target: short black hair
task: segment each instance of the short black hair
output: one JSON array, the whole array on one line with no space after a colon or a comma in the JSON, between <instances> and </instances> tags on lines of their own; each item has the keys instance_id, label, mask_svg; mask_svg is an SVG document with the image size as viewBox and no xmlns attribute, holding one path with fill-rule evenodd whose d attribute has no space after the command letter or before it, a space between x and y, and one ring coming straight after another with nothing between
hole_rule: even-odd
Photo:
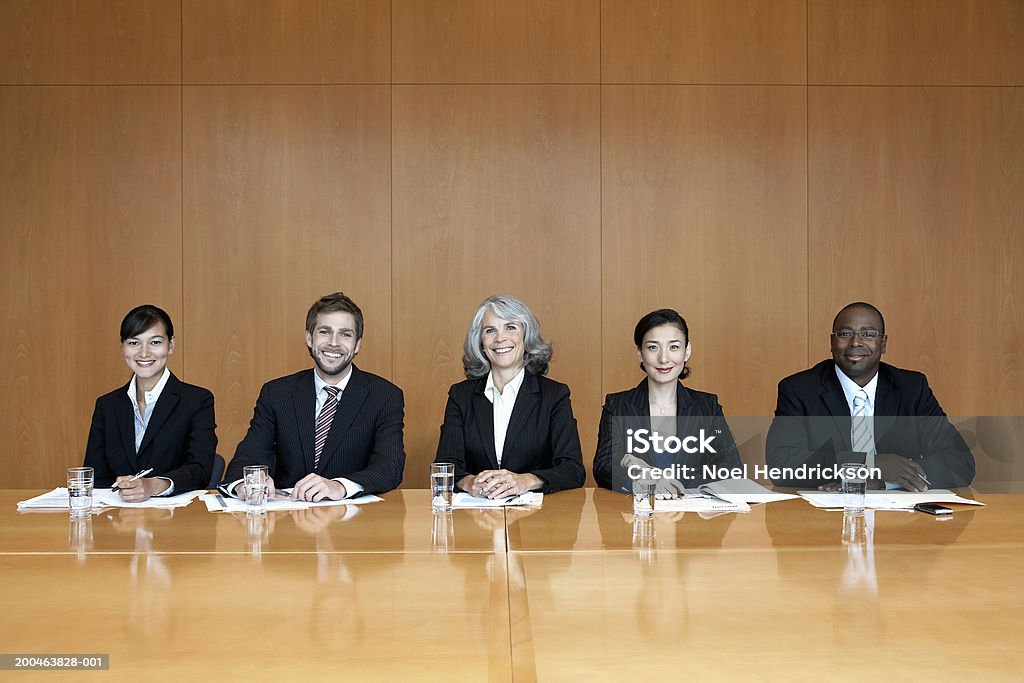
<instances>
[{"instance_id":1,"label":"short black hair","mask_svg":"<svg viewBox=\"0 0 1024 683\"><path fill-rule=\"evenodd\" d=\"M878 308L868 302L858 301L846 305L838 312L834 318L832 326L833 332L835 331L836 322L841 314L845 311L852 308L860 308L868 310L876 314L881 322L881 329L878 331L885 335L885 325L884 316Z\"/></svg>"},{"instance_id":2,"label":"short black hair","mask_svg":"<svg viewBox=\"0 0 1024 683\"><path fill-rule=\"evenodd\" d=\"M162 309L152 304L146 304L134 308L125 315L120 326L120 339L122 343L129 339L137 336L160 322L164 327L168 341L174 337L173 325L169 315Z\"/></svg>"},{"instance_id":3,"label":"short black hair","mask_svg":"<svg viewBox=\"0 0 1024 683\"><path fill-rule=\"evenodd\" d=\"M684 318L676 311L672 309L658 309L647 314L641 318L635 326L633 338L635 345L639 350L647 332L656 327L667 324L672 325L681 330L687 343L689 343L689 335L688 326ZM686 378L691 374L689 365L685 365L679 377ZM641 361L640 368L644 371L644 366Z\"/></svg>"}]
</instances>

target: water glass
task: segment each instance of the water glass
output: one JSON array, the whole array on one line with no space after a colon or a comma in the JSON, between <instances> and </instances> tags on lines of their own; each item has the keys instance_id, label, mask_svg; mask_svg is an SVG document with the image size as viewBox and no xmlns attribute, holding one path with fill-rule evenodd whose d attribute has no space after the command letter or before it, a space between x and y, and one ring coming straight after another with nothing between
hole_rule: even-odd
<instances>
[{"instance_id":1,"label":"water glass","mask_svg":"<svg viewBox=\"0 0 1024 683\"><path fill-rule=\"evenodd\" d=\"M843 501L844 511L853 513L864 512L864 506L868 471L863 462L858 463L844 463L839 466L840 476L842 480L841 492Z\"/></svg>"},{"instance_id":2,"label":"water glass","mask_svg":"<svg viewBox=\"0 0 1024 683\"><path fill-rule=\"evenodd\" d=\"M90 467L73 467L67 469L67 485L69 501L70 516L76 518L90 516L92 511L94 480L94 469Z\"/></svg>"},{"instance_id":3,"label":"water glass","mask_svg":"<svg viewBox=\"0 0 1024 683\"><path fill-rule=\"evenodd\" d=\"M645 517L653 515L655 503L655 482L646 480L635 480L632 482L633 496L633 511L635 516Z\"/></svg>"},{"instance_id":4,"label":"water glass","mask_svg":"<svg viewBox=\"0 0 1024 683\"><path fill-rule=\"evenodd\" d=\"M454 485L454 463L433 463L430 467L430 481L432 500L432 509L436 511L448 511L452 509L452 501Z\"/></svg>"},{"instance_id":5,"label":"water glass","mask_svg":"<svg viewBox=\"0 0 1024 683\"><path fill-rule=\"evenodd\" d=\"M243 490L247 513L253 515L261 515L266 514L266 506L269 490L269 476L268 467L264 465L251 465L243 467Z\"/></svg>"}]
</instances>

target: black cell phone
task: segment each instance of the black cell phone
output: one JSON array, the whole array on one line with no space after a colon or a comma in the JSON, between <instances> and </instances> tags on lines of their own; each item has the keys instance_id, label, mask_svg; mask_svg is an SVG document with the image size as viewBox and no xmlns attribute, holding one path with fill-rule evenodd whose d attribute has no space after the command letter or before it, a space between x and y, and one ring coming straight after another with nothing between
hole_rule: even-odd
<instances>
[{"instance_id":1,"label":"black cell phone","mask_svg":"<svg viewBox=\"0 0 1024 683\"><path fill-rule=\"evenodd\" d=\"M923 503L919 503L914 506L914 509L932 515L950 515L954 512L951 508L937 504Z\"/></svg>"}]
</instances>

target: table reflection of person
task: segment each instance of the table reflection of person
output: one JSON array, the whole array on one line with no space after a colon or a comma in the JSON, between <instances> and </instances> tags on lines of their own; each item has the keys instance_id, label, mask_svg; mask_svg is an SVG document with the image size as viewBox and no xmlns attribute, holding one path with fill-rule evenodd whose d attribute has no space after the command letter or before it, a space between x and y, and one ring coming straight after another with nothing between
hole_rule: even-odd
<instances>
[{"instance_id":1,"label":"table reflection of person","mask_svg":"<svg viewBox=\"0 0 1024 683\"><path fill-rule=\"evenodd\" d=\"M88 437L84 465L94 468L96 487L118 486L120 496L128 502L141 502L153 496L163 496L206 488L210 481L217 442L215 431L214 396L207 389L182 382L165 367L175 345L173 324L167 313L153 304L133 308L122 320L120 330L121 351L126 364L133 373L129 383L97 399ZM133 480L135 473L152 468L152 475Z\"/></svg>"},{"instance_id":2,"label":"table reflection of person","mask_svg":"<svg viewBox=\"0 0 1024 683\"><path fill-rule=\"evenodd\" d=\"M732 470L741 466L733 438L716 395L688 388L680 381L691 374L688 364L692 351L687 323L679 313L670 309L659 309L644 315L635 326L633 338L641 368L647 376L633 389L607 395L601 417L597 449L593 465L595 479L599 486L622 492L631 492L631 471L652 467L663 468L678 465L678 477L656 479L658 497L673 498L682 495L686 485L692 487L726 477L716 475L723 467ZM712 449L702 453L649 453L646 460L635 454L627 453L627 428L646 429L665 438L672 436L682 439L703 434L714 438ZM716 466L715 474L706 477L705 465Z\"/></svg>"},{"instance_id":3,"label":"table reflection of person","mask_svg":"<svg viewBox=\"0 0 1024 683\"><path fill-rule=\"evenodd\" d=\"M465 340L463 363L467 379L450 388L435 461L454 463L457 488L481 497L502 498L530 491L554 492L583 486L585 479L580 442L567 385L545 378L552 353L550 344L542 339L539 321L523 302L512 296L492 296L481 303L473 318Z\"/></svg>"}]
</instances>

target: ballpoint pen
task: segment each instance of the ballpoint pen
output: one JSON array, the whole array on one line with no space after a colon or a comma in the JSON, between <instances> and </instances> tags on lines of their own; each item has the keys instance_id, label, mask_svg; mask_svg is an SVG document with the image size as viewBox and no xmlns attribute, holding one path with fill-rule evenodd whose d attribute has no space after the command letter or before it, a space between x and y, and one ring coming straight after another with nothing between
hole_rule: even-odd
<instances>
[{"instance_id":1,"label":"ballpoint pen","mask_svg":"<svg viewBox=\"0 0 1024 683\"><path fill-rule=\"evenodd\" d=\"M149 474L153 471L153 468L148 468L142 471L141 471L129 479L128 482L132 482L137 480ZM114 492L119 491L119 485L115 484L115 485L111 487L111 491Z\"/></svg>"}]
</instances>

